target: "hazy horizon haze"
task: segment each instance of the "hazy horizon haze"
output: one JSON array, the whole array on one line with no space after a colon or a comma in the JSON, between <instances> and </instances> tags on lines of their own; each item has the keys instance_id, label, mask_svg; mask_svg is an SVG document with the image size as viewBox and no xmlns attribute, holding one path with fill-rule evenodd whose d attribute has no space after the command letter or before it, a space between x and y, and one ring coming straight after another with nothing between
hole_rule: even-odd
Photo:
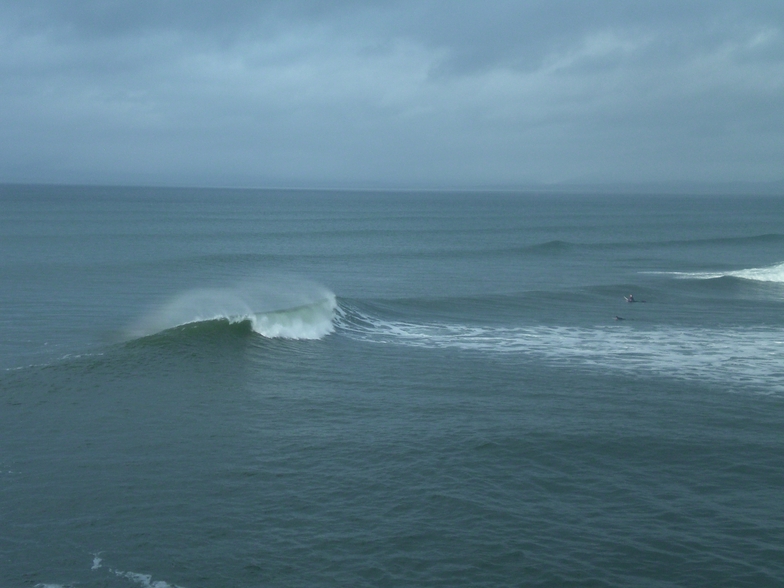
<instances>
[{"instance_id":1,"label":"hazy horizon haze","mask_svg":"<svg viewBox=\"0 0 784 588\"><path fill-rule=\"evenodd\" d=\"M0 2L1 155L0 182L133 185L355 188L511 188L567 185L781 183L784 154L784 5L776 2L493 2L261 2L109 2Z\"/></svg>"}]
</instances>

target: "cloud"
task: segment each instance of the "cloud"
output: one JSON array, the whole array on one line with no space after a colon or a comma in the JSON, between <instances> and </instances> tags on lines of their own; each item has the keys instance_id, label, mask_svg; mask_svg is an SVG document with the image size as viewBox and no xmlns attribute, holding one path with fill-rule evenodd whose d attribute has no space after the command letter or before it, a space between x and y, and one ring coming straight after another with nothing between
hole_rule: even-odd
<instances>
[{"instance_id":1,"label":"cloud","mask_svg":"<svg viewBox=\"0 0 784 588\"><path fill-rule=\"evenodd\" d=\"M0 181L42 181L224 185L319 185L466 186L568 181L770 180L779 178L784 144L784 12L777 3L687 2L307 2L41 2L0 4L0 123L4 139L0 147Z\"/></svg>"}]
</instances>

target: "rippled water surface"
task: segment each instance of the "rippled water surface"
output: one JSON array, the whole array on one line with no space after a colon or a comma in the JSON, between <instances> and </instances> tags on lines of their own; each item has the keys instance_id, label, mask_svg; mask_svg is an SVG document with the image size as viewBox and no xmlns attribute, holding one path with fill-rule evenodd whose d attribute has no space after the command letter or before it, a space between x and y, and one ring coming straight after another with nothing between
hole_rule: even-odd
<instances>
[{"instance_id":1,"label":"rippled water surface","mask_svg":"<svg viewBox=\"0 0 784 588\"><path fill-rule=\"evenodd\" d=\"M778 586L784 575L784 198L186 190L4 186L0 196L0 586L144 587L250 586Z\"/></svg>"}]
</instances>

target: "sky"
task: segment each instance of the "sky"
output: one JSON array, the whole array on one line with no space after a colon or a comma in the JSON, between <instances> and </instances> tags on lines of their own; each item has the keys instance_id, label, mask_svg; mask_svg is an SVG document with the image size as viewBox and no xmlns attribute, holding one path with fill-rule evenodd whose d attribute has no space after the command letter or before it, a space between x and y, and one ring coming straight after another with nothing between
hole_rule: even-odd
<instances>
[{"instance_id":1,"label":"sky","mask_svg":"<svg viewBox=\"0 0 784 588\"><path fill-rule=\"evenodd\" d=\"M784 180L784 1L596 0L454 0L190 1L0 0L0 182L194 186L450 188L505 187L540 185L683 182L779 182Z\"/></svg>"}]
</instances>

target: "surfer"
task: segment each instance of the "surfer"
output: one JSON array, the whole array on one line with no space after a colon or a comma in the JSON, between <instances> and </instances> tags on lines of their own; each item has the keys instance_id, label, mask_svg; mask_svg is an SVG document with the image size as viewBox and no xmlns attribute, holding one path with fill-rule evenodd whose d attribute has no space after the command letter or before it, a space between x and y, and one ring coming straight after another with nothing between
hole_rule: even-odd
<instances>
[{"instance_id":1,"label":"surfer","mask_svg":"<svg viewBox=\"0 0 784 588\"><path fill-rule=\"evenodd\" d=\"M625 320L624 318L616 315L615 318L616 321L620 321Z\"/></svg>"},{"instance_id":2,"label":"surfer","mask_svg":"<svg viewBox=\"0 0 784 588\"><path fill-rule=\"evenodd\" d=\"M634 295L630 293L628 296L629 297L625 297L626 301L630 303L636 302L636 301L633 296Z\"/></svg>"}]
</instances>

